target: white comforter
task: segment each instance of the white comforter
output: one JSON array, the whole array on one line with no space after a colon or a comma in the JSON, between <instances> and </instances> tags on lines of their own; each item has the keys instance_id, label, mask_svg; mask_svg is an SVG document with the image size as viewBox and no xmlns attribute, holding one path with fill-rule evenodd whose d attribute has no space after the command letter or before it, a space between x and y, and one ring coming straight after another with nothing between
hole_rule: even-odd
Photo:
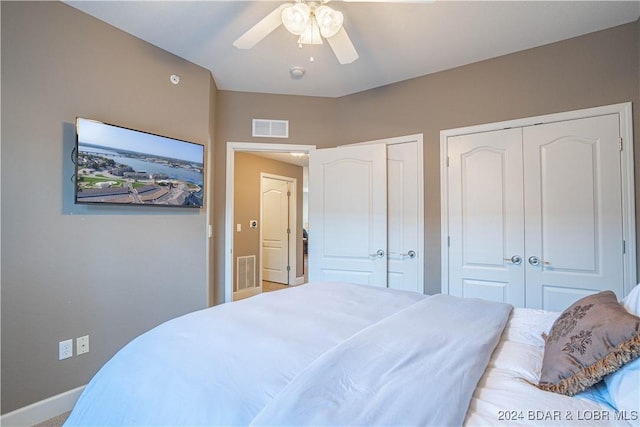
<instances>
[{"instance_id":1,"label":"white comforter","mask_svg":"<svg viewBox=\"0 0 640 427\"><path fill-rule=\"evenodd\" d=\"M87 386L65 426L147 425L348 424L435 424L442 425L461 424L474 389L500 336L511 307L503 304L466 300L443 296L438 298L355 285L316 283L256 297L193 313L170 321L138 337L107 362Z\"/></svg>"},{"instance_id":2,"label":"white comforter","mask_svg":"<svg viewBox=\"0 0 640 427\"><path fill-rule=\"evenodd\" d=\"M511 309L510 305L477 300L466 300L446 295L436 295L413 305L368 327L321 356L289 383L280 394L267 405L253 421L253 425L270 425L274 426L297 425L331 426L350 425L371 426L376 425L399 426L451 426L462 425L471 396L501 335Z\"/></svg>"}]
</instances>

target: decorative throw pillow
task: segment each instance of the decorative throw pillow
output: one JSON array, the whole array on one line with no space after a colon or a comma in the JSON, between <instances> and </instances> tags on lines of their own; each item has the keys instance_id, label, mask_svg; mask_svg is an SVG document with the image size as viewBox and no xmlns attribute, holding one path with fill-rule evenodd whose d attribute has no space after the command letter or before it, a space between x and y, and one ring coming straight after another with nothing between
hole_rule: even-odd
<instances>
[{"instance_id":1,"label":"decorative throw pillow","mask_svg":"<svg viewBox=\"0 0 640 427\"><path fill-rule=\"evenodd\" d=\"M629 313L618 302L615 294L611 291L605 291L579 299L562 313L554 323L548 336L545 337L545 348L540 382L538 387L544 390L571 396L582 391L598 382L604 377L640 356L640 318Z\"/></svg>"}]
</instances>

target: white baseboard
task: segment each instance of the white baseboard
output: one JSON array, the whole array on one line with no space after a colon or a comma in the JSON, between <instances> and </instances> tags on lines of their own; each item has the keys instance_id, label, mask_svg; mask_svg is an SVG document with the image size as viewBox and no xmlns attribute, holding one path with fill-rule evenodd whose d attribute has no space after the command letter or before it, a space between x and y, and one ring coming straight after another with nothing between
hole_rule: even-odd
<instances>
[{"instance_id":1,"label":"white baseboard","mask_svg":"<svg viewBox=\"0 0 640 427\"><path fill-rule=\"evenodd\" d=\"M302 277L297 277L295 281L296 286L297 285L301 285L305 283L305 281L304 276L300 276Z\"/></svg>"},{"instance_id":2,"label":"white baseboard","mask_svg":"<svg viewBox=\"0 0 640 427\"><path fill-rule=\"evenodd\" d=\"M0 426L23 427L32 426L39 423L71 410L86 386L81 386L24 407L0 416Z\"/></svg>"}]
</instances>

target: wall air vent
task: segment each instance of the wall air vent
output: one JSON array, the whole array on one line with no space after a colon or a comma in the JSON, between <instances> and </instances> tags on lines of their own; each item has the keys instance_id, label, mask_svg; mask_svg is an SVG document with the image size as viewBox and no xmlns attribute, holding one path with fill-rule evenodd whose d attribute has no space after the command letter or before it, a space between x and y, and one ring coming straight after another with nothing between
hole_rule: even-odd
<instances>
[{"instance_id":1,"label":"wall air vent","mask_svg":"<svg viewBox=\"0 0 640 427\"><path fill-rule=\"evenodd\" d=\"M256 258L254 254L249 256L241 256L237 257L236 286L235 292L242 290L257 288L256 279Z\"/></svg>"},{"instance_id":2,"label":"wall air vent","mask_svg":"<svg viewBox=\"0 0 640 427\"><path fill-rule=\"evenodd\" d=\"M288 120L255 119L253 119L252 128L252 137L259 137L282 138L288 138L289 128L289 124Z\"/></svg>"}]
</instances>

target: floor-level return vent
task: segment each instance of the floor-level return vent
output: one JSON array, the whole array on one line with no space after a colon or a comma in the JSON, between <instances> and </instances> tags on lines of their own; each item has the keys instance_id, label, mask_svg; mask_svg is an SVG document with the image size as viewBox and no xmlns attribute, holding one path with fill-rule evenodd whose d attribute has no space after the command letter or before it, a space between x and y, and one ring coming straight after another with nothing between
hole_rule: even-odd
<instances>
[{"instance_id":1,"label":"floor-level return vent","mask_svg":"<svg viewBox=\"0 0 640 427\"><path fill-rule=\"evenodd\" d=\"M237 258L237 274L236 287L235 291L239 291L256 288L256 270L255 266L256 262L256 258L254 254L249 256L242 256Z\"/></svg>"}]
</instances>

